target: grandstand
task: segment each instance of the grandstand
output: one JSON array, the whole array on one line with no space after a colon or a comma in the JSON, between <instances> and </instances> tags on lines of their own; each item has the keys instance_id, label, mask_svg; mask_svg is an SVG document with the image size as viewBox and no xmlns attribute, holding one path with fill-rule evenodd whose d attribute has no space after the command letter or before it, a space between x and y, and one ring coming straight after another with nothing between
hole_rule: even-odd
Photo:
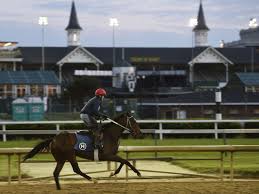
<instances>
[{"instance_id":1,"label":"grandstand","mask_svg":"<svg viewBox=\"0 0 259 194\"><path fill-rule=\"evenodd\" d=\"M2 99L21 97L31 95L35 95L43 97L48 97L55 96L55 101L60 98L69 85L73 84L75 78L86 77L96 78L100 82L100 86L105 87L108 91L108 98L114 103L106 107L112 107L119 112L129 109L129 105L137 101L137 108L136 112L140 112L140 115L146 115L145 107L151 100L155 109L155 118L163 118L167 115L178 115L174 112L181 111L186 111L186 117L206 117L206 115L197 112L195 108L188 111L182 108L190 103L203 110L202 104L206 102L203 96L210 96L213 91L217 88L222 88L222 91L229 91L229 88L235 88L243 96L257 95L258 89L257 83L259 79L256 73L259 72L259 51L256 45L249 45L234 47L213 48L208 43L208 35L209 29L206 23L201 2L198 17L198 24L193 28L194 33L195 45L189 48L144 48L140 47L136 48L120 47L85 47L79 44L80 36L77 40L72 38L74 33L79 36L82 29L77 18L76 9L70 9L74 12L70 17L67 29L67 39L68 45L65 47L45 47L45 70L42 69L42 49L40 46L36 47L18 47L17 43L13 42L12 48L6 47L6 42L0 45L0 95ZM250 98L242 98L236 108L241 110L250 103ZM185 100L187 95L192 96L197 96L190 102ZM243 81L244 75L247 80L251 78L252 82ZM116 53L115 61L112 60L113 52ZM82 106L81 102L76 102L77 106ZM71 105L71 98L68 98L70 101L66 103ZM258 100L251 103L259 103L259 97ZM165 101L170 104L160 104ZM254 109L249 112L259 112ZM257 114L250 114L257 118ZM45 75L50 77L42 79ZM91 96L83 96L87 99ZM61 99L63 104L65 99ZM193 115L191 112L198 113ZM226 95L225 98L230 99Z\"/></svg>"}]
</instances>

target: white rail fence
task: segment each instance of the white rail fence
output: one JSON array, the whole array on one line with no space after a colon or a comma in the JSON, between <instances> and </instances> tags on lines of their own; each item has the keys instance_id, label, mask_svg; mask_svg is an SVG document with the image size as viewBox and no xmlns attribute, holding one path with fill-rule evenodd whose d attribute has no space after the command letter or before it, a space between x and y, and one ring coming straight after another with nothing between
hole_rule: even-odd
<instances>
[{"instance_id":1,"label":"white rail fence","mask_svg":"<svg viewBox=\"0 0 259 194\"><path fill-rule=\"evenodd\" d=\"M218 126L221 123L236 123L243 127L247 123L259 123L259 120L137 120L138 123L143 124L143 123L148 124L157 124L157 128L142 129L142 132L145 133L155 134L159 135L159 139L162 141L164 134L214 134L215 139L218 139L218 134L230 134L253 133L259 133L259 129L249 129L245 128L237 129L233 129L229 128L225 129L219 129ZM50 134L56 134L62 131L61 126L72 124L82 124L82 121L0 121L0 126L3 128L0 131L0 135L2 133L3 141L7 141L7 135L17 135ZM171 124L176 122L177 124L182 123L188 124L197 123L213 123L215 128L211 129L168 129L163 126L166 124ZM12 129L8 129L8 127L14 125L21 125L25 126L36 125L54 125L56 129L36 130L25 130L19 129L16 130ZM71 129L65 131L75 131L79 129Z\"/></svg>"},{"instance_id":2,"label":"white rail fence","mask_svg":"<svg viewBox=\"0 0 259 194\"><path fill-rule=\"evenodd\" d=\"M132 160L134 166L136 167L136 160L142 160L141 158L137 159L131 158L129 154L136 153L143 153L164 152L168 153L169 152L173 153L178 152L190 152L194 155L199 152L203 152L220 153L220 157L209 158L206 154L203 158L184 158L178 159L176 158L172 160L211 160L220 161L218 166L219 170L219 175L217 176L205 175L205 177L220 178L222 182L223 179L229 177L232 182L234 178L234 153L241 152L259 152L259 145L224 145L220 146L220 145L214 146L216 145L207 146L193 145L191 146L120 146L119 149L120 152L125 152L127 160ZM15 155L18 157L17 164L17 171L18 183L21 183L22 179L22 173L21 164L22 155L27 153L33 148L0 148L0 155L4 155L8 157L7 163L8 181L9 185L12 181L11 174L11 169L13 166L11 162L11 157ZM173 172L167 172L159 171L155 169L154 170L150 170L138 169L144 172L163 173L174 174L180 174ZM229 176L224 176L225 167L224 166L224 161L228 160L228 164L230 171ZM129 170L126 166L125 177L127 181L129 177ZM112 171L111 166L108 161L107 168L108 169L104 172ZM231 154L229 158L224 158L223 154L227 152L227 153ZM188 174L194 176L199 176L204 177L204 174ZM40 160L39 163L45 163L50 161ZM48 152L40 153L41 154L45 154ZM150 158L155 160L157 158ZM117 168L116 165L114 170ZM182 175L187 175L186 173Z\"/></svg>"}]
</instances>

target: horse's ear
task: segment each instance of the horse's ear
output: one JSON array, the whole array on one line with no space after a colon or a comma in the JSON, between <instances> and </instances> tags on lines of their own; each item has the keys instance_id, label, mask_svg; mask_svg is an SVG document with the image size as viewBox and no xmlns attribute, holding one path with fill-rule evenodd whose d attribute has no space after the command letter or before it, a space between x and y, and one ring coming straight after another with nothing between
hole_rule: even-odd
<instances>
[{"instance_id":1,"label":"horse's ear","mask_svg":"<svg viewBox=\"0 0 259 194\"><path fill-rule=\"evenodd\" d=\"M132 110L131 111L127 111L127 116L129 116L129 117L134 115L134 112L136 111Z\"/></svg>"}]
</instances>

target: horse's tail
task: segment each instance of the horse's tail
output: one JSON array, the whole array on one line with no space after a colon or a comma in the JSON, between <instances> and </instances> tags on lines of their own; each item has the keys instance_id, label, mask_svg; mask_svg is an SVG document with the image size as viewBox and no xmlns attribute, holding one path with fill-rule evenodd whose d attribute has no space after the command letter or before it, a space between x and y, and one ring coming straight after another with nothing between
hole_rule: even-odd
<instances>
[{"instance_id":1,"label":"horse's tail","mask_svg":"<svg viewBox=\"0 0 259 194\"><path fill-rule=\"evenodd\" d=\"M23 162L30 158L31 158L36 155L36 154L40 152L44 149L49 147L49 145L52 141L54 139L50 138L52 139L48 139L42 142L41 142L35 146L32 150L23 157Z\"/></svg>"}]
</instances>

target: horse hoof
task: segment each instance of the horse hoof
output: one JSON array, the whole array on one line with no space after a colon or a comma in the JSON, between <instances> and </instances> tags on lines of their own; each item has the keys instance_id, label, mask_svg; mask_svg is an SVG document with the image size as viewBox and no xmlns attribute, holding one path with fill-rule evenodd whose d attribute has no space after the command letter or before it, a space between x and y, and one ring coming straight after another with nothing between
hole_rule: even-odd
<instances>
[{"instance_id":1,"label":"horse hoof","mask_svg":"<svg viewBox=\"0 0 259 194\"><path fill-rule=\"evenodd\" d=\"M111 172L110 176L109 177L115 176L113 175L115 174Z\"/></svg>"},{"instance_id":2,"label":"horse hoof","mask_svg":"<svg viewBox=\"0 0 259 194\"><path fill-rule=\"evenodd\" d=\"M142 177L141 173L136 174L139 176L137 177Z\"/></svg>"},{"instance_id":3,"label":"horse hoof","mask_svg":"<svg viewBox=\"0 0 259 194\"><path fill-rule=\"evenodd\" d=\"M92 180L94 184L97 184L98 183L97 179L92 178L91 180Z\"/></svg>"}]
</instances>

